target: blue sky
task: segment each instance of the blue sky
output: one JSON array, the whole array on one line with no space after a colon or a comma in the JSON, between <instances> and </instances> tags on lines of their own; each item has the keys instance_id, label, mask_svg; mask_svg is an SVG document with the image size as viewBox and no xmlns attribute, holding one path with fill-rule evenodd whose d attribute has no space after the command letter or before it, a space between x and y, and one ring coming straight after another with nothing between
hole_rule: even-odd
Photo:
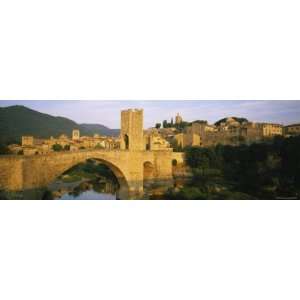
<instances>
[{"instance_id":1,"label":"blue sky","mask_svg":"<svg viewBox=\"0 0 300 300\"><path fill-rule=\"evenodd\" d=\"M252 121L256 121L275 122L285 124L300 122L300 101L260 101L256 100L228 101L216 101L212 100L206 101L202 100L188 101L84 101L16 101L11 100L7 101L0 101L0 106L23 105L41 112L56 116L61 116L69 118L79 123L96 123L105 125L111 128L119 128L120 118L120 110L130 108L144 108L144 126L147 127L153 126L156 122L160 122L166 119L170 120L178 111L186 121L192 121L197 119L208 120L211 124L224 117L235 116L244 117Z\"/></svg>"}]
</instances>

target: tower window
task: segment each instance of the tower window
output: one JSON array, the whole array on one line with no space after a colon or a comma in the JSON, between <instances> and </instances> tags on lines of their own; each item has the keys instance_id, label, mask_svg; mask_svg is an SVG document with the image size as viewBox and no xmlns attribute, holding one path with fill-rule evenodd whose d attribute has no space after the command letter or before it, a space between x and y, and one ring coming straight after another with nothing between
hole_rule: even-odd
<instances>
[{"instance_id":1,"label":"tower window","mask_svg":"<svg viewBox=\"0 0 300 300\"><path fill-rule=\"evenodd\" d=\"M127 134L126 133L124 137L125 149L128 150L129 148L129 138Z\"/></svg>"}]
</instances>

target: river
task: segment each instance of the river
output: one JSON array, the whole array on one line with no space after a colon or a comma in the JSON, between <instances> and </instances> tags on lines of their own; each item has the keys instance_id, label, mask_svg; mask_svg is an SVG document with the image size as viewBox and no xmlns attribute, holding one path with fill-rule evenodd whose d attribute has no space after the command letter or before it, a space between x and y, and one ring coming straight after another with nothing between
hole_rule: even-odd
<instances>
[{"instance_id":1,"label":"river","mask_svg":"<svg viewBox=\"0 0 300 300\"><path fill-rule=\"evenodd\" d=\"M107 179L103 178L100 180L93 180L83 179L79 181L75 182L68 183L58 180L52 184L49 188L51 192L51 198L57 200L117 200L118 185L114 181Z\"/></svg>"},{"instance_id":2,"label":"river","mask_svg":"<svg viewBox=\"0 0 300 300\"><path fill-rule=\"evenodd\" d=\"M83 192L78 195L75 195L71 193L66 193L61 196L61 197L55 199L60 200L116 200L116 194L106 193L100 193L93 190L89 190Z\"/></svg>"}]
</instances>

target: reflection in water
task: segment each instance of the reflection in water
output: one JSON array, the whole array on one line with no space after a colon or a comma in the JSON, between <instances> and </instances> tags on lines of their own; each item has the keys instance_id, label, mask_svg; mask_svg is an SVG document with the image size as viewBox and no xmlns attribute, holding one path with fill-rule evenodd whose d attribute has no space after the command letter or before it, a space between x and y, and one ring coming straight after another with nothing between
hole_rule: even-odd
<instances>
[{"instance_id":1,"label":"reflection in water","mask_svg":"<svg viewBox=\"0 0 300 300\"><path fill-rule=\"evenodd\" d=\"M87 190L89 191L85 191L78 195L77 196L71 193L65 194L61 196L58 200L116 200L116 194L104 193L99 193L92 190Z\"/></svg>"},{"instance_id":2,"label":"reflection in water","mask_svg":"<svg viewBox=\"0 0 300 300\"><path fill-rule=\"evenodd\" d=\"M107 179L102 179L101 182L97 181L86 181L82 182L78 185L73 188L68 190L64 190L59 193L55 199L62 200L117 200L117 186L114 182Z\"/></svg>"},{"instance_id":3,"label":"reflection in water","mask_svg":"<svg viewBox=\"0 0 300 300\"><path fill-rule=\"evenodd\" d=\"M73 167L64 173L54 182L48 186L50 193L49 198L53 199L68 200L90 200L118 199L118 192L120 188L118 181L113 172L106 166L97 160L89 159L84 163L81 163Z\"/></svg>"},{"instance_id":4,"label":"reflection in water","mask_svg":"<svg viewBox=\"0 0 300 300\"><path fill-rule=\"evenodd\" d=\"M84 200L125 199L135 199L137 195L127 195L121 187L114 173L106 166L96 160L90 159L83 163L81 163L75 166L64 173L54 182L48 186L47 192L42 199L74 200ZM158 183L154 183L150 181L144 184L144 195L138 197L143 197L143 199L162 199L164 193L166 189L166 182Z\"/></svg>"}]
</instances>

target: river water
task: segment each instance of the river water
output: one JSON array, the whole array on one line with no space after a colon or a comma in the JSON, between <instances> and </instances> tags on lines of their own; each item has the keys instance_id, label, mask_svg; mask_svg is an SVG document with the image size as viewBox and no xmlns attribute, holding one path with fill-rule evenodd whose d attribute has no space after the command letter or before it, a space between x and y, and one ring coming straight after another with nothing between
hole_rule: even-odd
<instances>
[{"instance_id":1,"label":"river water","mask_svg":"<svg viewBox=\"0 0 300 300\"><path fill-rule=\"evenodd\" d=\"M93 190L89 190L83 192L78 195L76 195L68 193L62 195L62 196L56 199L60 200L116 200L116 194L106 193L100 193Z\"/></svg>"},{"instance_id":2,"label":"river water","mask_svg":"<svg viewBox=\"0 0 300 300\"><path fill-rule=\"evenodd\" d=\"M117 200L117 193L118 189L117 185L113 182L109 180L103 180L103 178L101 182L93 181L83 181L71 183L64 183L60 181L56 181L52 186L53 198L57 200Z\"/></svg>"}]
</instances>

